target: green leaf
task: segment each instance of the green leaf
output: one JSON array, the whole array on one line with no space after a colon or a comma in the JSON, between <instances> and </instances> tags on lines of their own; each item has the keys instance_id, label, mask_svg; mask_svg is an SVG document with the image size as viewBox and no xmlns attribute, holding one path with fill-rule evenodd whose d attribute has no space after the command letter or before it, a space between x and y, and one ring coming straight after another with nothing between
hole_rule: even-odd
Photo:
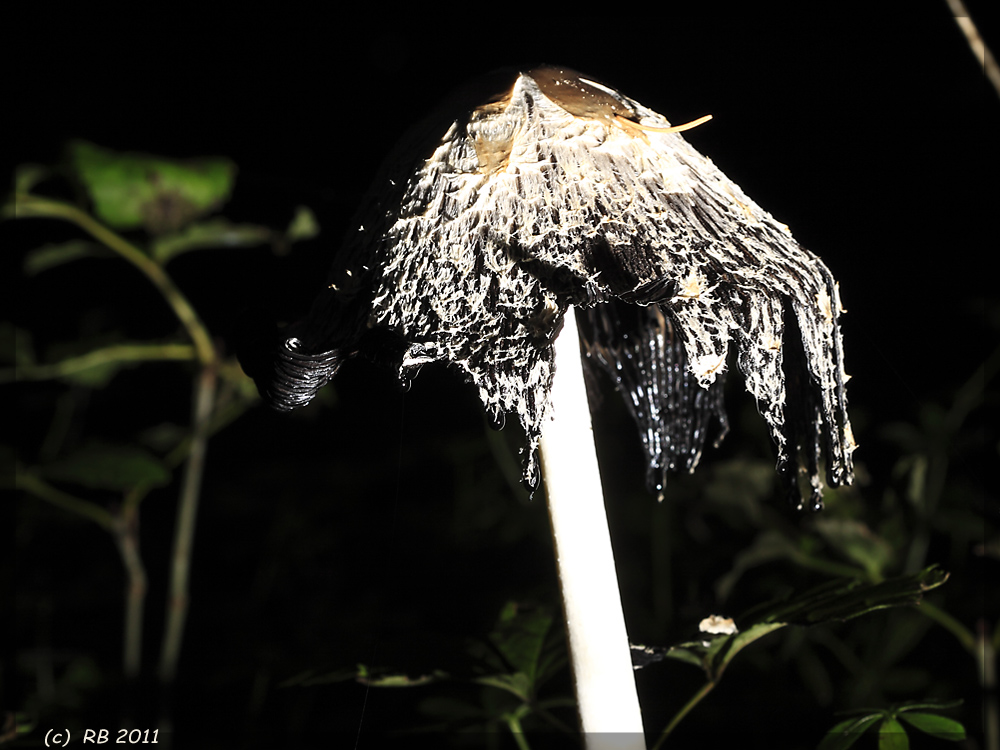
<instances>
[{"instance_id":1,"label":"green leaf","mask_svg":"<svg viewBox=\"0 0 1000 750\"><path fill-rule=\"evenodd\" d=\"M52 243L33 249L26 255L23 266L26 275L32 276L54 267L79 259L91 257L109 258L115 256L112 252L97 244L81 239L77 239L61 243Z\"/></svg>"},{"instance_id":2,"label":"green leaf","mask_svg":"<svg viewBox=\"0 0 1000 750\"><path fill-rule=\"evenodd\" d=\"M886 717L879 728L879 750L908 750L909 746L908 738L902 725L895 719L890 717Z\"/></svg>"},{"instance_id":3,"label":"green leaf","mask_svg":"<svg viewBox=\"0 0 1000 750\"><path fill-rule=\"evenodd\" d=\"M89 351L83 350L83 346L93 346L94 341L82 341L58 342L49 347L45 353L45 362L30 370L22 368L20 377L31 377L39 374L54 377L92 389L99 390L107 386L124 365L123 361L99 356L100 348L94 348Z\"/></svg>"},{"instance_id":4,"label":"green leaf","mask_svg":"<svg viewBox=\"0 0 1000 750\"><path fill-rule=\"evenodd\" d=\"M892 547L863 523L852 519L822 518L815 521L815 528L825 541L846 557L862 566L870 578L881 578L885 570L892 561L893 553Z\"/></svg>"},{"instance_id":5,"label":"green leaf","mask_svg":"<svg viewBox=\"0 0 1000 750\"><path fill-rule=\"evenodd\" d=\"M845 750L855 744L870 727L883 718L884 714L879 712L864 716L851 718L841 721L829 730L820 743L817 750Z\"/></svg>"},{"instance_id":6,"label":"green leaf","mask_svg":"<svg viewBox=\"0 0 1000 750\"><path fill-rule=\"evenodd\" d=\"M927 498L926 494L929 463L927 456L922 454L916 454L911 457L910 473L906 494L907 498L913 507L919 511L925 512Z\"/></svg>"},{"instance_id":7,"label":"green leaf","mask_svg":"<svg viewBox=\"0 0 1000 750\"><path fill-rule=\"evenodd\" d=\"M45 350L44 361L35 368L22 368L18 377L36 379L59 378L66 381L97 390L104 388L127 363L120 358L103 356L104 352L111 351L120 346L127 346L118 339L116 332L106 336L70 341L54 343Z\"/></svg>"},{"instance_id":8,"label":"green leaf","mask_svg":"<svg viewBox=\"0 0 1000 750\"><path fill-rule=\"evenodd\" d=\"M435 673L413 677L403 674L388 674L369 677L363 680L358 680L373 687L389 688L410 687L424 685L440 680L443 674L435 672Z\"/></svg>"},{"instance_id":9,"label":"green leaf","mask_svg":"<svg viewBox=\"0 0 1000 750\"><path fill-rule=\"evenodd\" d=\"M250 224L234 224L223 217L189 225L180 231L159 237L151 244L150 255L163 265L175 256L185 252L206 248L239 247L254 246L273 241L276 233L268 227Z\"/></svg>"},{"instance_id":10,"label":"green leaf","mask_svg":"<svg viewBox=\"0 0 1000 750\"><path fill-rule=\"evenodd\" d=\"M519 672L512 674L502 674L490 675L474 678L475 683L495 687L513 694L522 701L529 702L532 697L532 683L529 677L523 672Z\"/></svg>"},{"instance_id":11,"label":"green leaf","mask_svg":"<svg viewBox=\"0 0 1000 750\"><path fill-rule=\"evenodd\" d=\"M296 212L285 233L289 242L296 242L313 238L319 234L320 230L319 224L314 214L308 207L302 206L297 206Z\"/></svg>"},{"instance_id":12,"label":"green leaf","mask_svg":"<svg viewBox=\"0 0 1000 750\"><path fill-rule=\"evenodd\" d=\"M715 585L716 596L721 600L727 599L741 577L750 569L775 560L784 559L795 560L800 553L798 545L786 535L775 529L767 529L758 534L751 545L738 554L730 571L720 578Z\"/></svg>"},{"instance_id":13,"label":"green leaf","mask_svg":"<svg viewBox=\"0 0 1000 750\"><path fill-rule=\"evenodd\" d=\"M848 620L875 610L891 607L916 604L920 601L924 592L942 585L949 575L933 565L919 573L894 578L875 584L863 582L857 579L849 580L838 579L816 587L785 601L768 604L750 611L741 618L741 624L761 622L779 622L802 625L814 625L826 622Z\"/></svg>"},{"instance_id":14,"label":"green leaf","mask_svg":"<svg viewBox=\"0 0 1000 750\"><path fill-rule=\"evenodd\" d=\"M709 664L705 657L710 641L696 642L698 641L689 641L670 647L665 654L666 657L687 663L695 667L704 668Z\"/></svg>"},{"instance_id":15,"label":"green leaf","mask_svg":"<svg viewBox=\"0 0 1000 750\"><path fill-rule=\"evenodd\" d=\"M156 487L168 484L171 479L171 474L158 459L140 448L130 445L116 445L91 443L64 458L43 466L43 473L48 479L72 483L96 489L124 490L143 483Z\"/></svg>"},{"instance_id":16,"label":"green leaf","mask_svg":"<svg viewBox=\"0 0 1000 750\"><path fill-rule=\"evenodd\" d=\"M898 717L923 732L941 739L956 741L966 739L966 732L964 726L959 722L950 718L934 714L918 712L900 712Z\"/></svg>"},{"instance_id":17,"label":"green leaf","mask_svg":"<svg viewBox=\"0 0 1000 750\"><path fill-rule=\"evenodd\" d=\"M344 668L332 672L319 675L315 675L315 670L311 669L305 671L283 681L278 686L279 688L300 687L309 687L317 685L323 685L355 680L358 675L357 669L349 668Z\"/></svg>"},{"instance_id":18,"label":"green leaf","mask_svg":"<svg viewBox=\"0 0 1000 750\"><path fill-rule=\"evenodd\" d=\"M735 458L725 461L721 461L713 466L703 490L704 501L711 503L719 512L731 515L732 511L737 511L748 519L759 519L761 502L773 495L775 480L773 462L762 460Z\"/></svg>"},{"instance_id":19,"label":"green leaf","mask_svg":"<svg viewBox=\"0 0 1000 750\"><path fill-rule=\"evenodd\" d=\"M723 637L706 636L704 640L687 642L669 649L665 656L699 666L705 670L710 681L717 681L728 664L740 651L755 641L778 629L785 627L786 623L759 623L742 632Z\"/></svg>"},{"instance_id":20,"label":"green leaf","mask_svg":"<svg viewBox=\"0 0 1000 750\"><path fill-rule=\"evenodd\" d=\"M115 342L108 345L81 351L84 346L93 347L93 340L59 343L50 347L47 358L50 362L38 363L32 361L31 351L15 351L18 358L16 370L0 370L0 382L8 382L12 380L45 380L59 378L97 389L105 386L121 368L132 367L144 362L161 361L190 361L196 359L196 353L192 345L169 342L120 342L112 335L103 339ZM0 341L5 337L4 326L0 323Z\"/></svg>"},{"instance_id":21,"label":"green leaf","mask_svg":"<svg viewBox=\"0 0 1000 750\"><path fill-rule=\"evenodd\" d=\"M523 673L528 682L528 692L534 689L546 637L553 622L553 615L546 608L521 605L516 602L507 602L502 611L498 622L488 638L516 673Z\"/></svg>"},{"instance_id":22,"label":"green leaf","mask_svg":"<svg viewBox=\"0 0 1000 750\"><path fill-rule=\"evenodd\" d=\"M786 600L760 606L744 614L739 620L741 631L724 637L706 638L677 645L668 650L667 656L702 667L711 681L717 681L728 664L742 649L771 632L787 625L811 626L833 621L847 620L877 609L919 603L924 591L932 589L944 583L948 575L931 566L920 573L888 580L878 584L869 584L856 579L849 580L837 579L816 587Z\"/></svg>"},{"instance_id":23,"label":"green leaf","mask_svg":"<svg viewBox=\"0 0 1000 750\"><path fill-rule=\"evenodd\" d=\"M120 153L83 141L74 141L69 146L70 161L93 200L95 212L101 220L116 229L132 229L141 227L153 234L176 230L202 215L219 207L230 195L236 171L235 164L224 158L177 160L136 153Z\"/></svg>"},{"instance_id":24,"label":"green leaf","mask_svg":"<svg viewBox=\"0 0 1000 750\"><path fill-rule=\"evenodd\" d=\"M140 432L137 437L137 443L160 454L165 455L176 448L183 442L190 437L190 428L170 422L164 422L148 428Z\"/></svg>"},{"instance_id":25,"label":"green leaf","mask_svg":"<svg viewBox=\"0 0 1000 750\"><path fill-rule=\"evenodd\" d=\"M451 723L485 719L489 717L489 713L480 707L464 700L442 696L431 696L421 701L418 706L419 711L431 717Z\"/></svg>"},{"instance_id":26,"label":"green leaf","mask_svg":"<svg viewBox=\"0 0 1000 750\"><path fill-rule=\"evenodd\" d=\"M949 701L929 700L920 700L908 701L900 704L896 704L895 709L897 714L899 713L918 710L929 710L938 711L956 708L964 704L962 699Z\"/></svg>"},{"instance_id":27,"label":"green leaf","mask_svg":"<svg viewBox=\"0 0 1000 750\"><path fill-rule=\"evenodd\" d=\"M358 664L355 679L359 682L373 687L388 688L411 687L423 685L450 678L447 674L439 670L435 670L430 674L413 677L399 673L393 673L382 669L370 668L364 664ZM318 684L314 678L307 684Z\"/></svg>"}]
</instances>

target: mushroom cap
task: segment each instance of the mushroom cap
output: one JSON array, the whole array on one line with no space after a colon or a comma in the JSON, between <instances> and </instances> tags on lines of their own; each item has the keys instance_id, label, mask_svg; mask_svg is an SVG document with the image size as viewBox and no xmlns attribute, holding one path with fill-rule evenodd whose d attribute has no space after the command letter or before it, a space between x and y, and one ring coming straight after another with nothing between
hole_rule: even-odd
<instances>
[{"instance_id":1,"label":"mushroom cap","mask_svg":"<svg viewBox=\"0 0 1000 750\"><path fill-rule=\"evenodd\" d=\"M854 444L847 414L838 286L826 266L672 128L666 118L595 80L565 68L545 66L498 73L459 93L413 130L388 159L333 265L328 286L306 319L287 331L268 371L256 373L263 394L280 409L302 404L350 356L360 352L391 362L406 381L426 362L446 361L476 386L483 405L496 422L516 414L527 435L525 481L537 485L537 446L553 375L552 343L570 304L586 312L585 343L593 361L618 378L629 366L644 389L633 410L642 432L662 438L646 440L653 476L665 468L695 467L710 420L726 432L720 387L731 342L737 344L737 362L777 445L779 470L792 496L799 498L800 463L809 479L809 504L820 504L819 462L825 458L827 481L834 486L851 482ZM649 373L677 370L690 397L671 397ZM620 327L623 305L640 307L635 330ZM669 425L690 424L698 434L686 440ZM713 396L696 404L699 387Z\"/></svg>"}]
</instances>

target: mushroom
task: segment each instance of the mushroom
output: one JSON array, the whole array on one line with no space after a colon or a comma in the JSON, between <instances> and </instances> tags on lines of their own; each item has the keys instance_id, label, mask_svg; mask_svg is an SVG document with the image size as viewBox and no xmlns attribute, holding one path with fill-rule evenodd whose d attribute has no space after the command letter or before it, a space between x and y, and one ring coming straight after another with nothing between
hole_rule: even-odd
<instances>
[{"instance_id":1,"label":"mushroom","mask_svg":"<svg viewBox=\"0 0 1000 750\"><path fill-rule=\"evenodd\" d=\"M708 432L723 436L727 428L721 393L730 344L735 342L739 367L776 444L778 473L796 506L821 507L821 459L831 487L851 482L854 444L847 414L838 286L826 266L680 136L678 127L639 103L571 69L546 66L497 73L460 92L412 132L388 159L334 263L328 285L304 320L285 329L268 355L243 359L267 401L282 411L303 405L352 356L363 354L391 364L405 383L426 363L444 360L475 385L484 408L498 427L513 414L525 429L524 481L531 490L545 477L568 625L569 642L584 732L631 732L642 747L642 731L582 377L580 341L586 361L610 373L623 392L648 450L648 484L661 495L667 470L694 470ZM599 531L579 526L588 515ZM575 565L590 565L578 581Z\"/></svg>"}]
</instances>

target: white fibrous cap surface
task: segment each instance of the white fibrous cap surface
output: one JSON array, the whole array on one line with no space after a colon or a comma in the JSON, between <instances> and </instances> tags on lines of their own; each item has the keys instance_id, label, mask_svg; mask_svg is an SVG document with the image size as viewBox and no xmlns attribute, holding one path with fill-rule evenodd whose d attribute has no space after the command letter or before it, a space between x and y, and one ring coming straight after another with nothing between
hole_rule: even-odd
<instances>
[{"instance_id":1,"label":"white fibrous cap surface","mask_svg":"<svg viewBox=\"0 0 1000 750\"><path fill-rule=\"evenodd\" d=\"M608 88L563 69L541 68L515 74L492 97L452 110L404 148L377 185L362 220L364 230L351 233L333 271L331 289L368 305L365 330L388 329L402 341L401 375L425 362L442 360L460 369L474 383L485 408L492 416L517 415L528 437L525 479L537 482L537 445L553 373L551 343L569 304L591 319L583 338L594 344L595 362L616 377L631 365L642 392L630 396L641 433L661 435L645 441L657 469L694 467L710 420L725 432L720 393L710 405L666 393L674 382L709 391L725 376L730 346L777 446L779 467L791 492L796 493L801 463L815 504L819 504L821 458L831 485L851 482L854 444L847 415L838 287L826 265L677 133L662 131L671 125L663 116ZM645 355L593 333L615 306L636 305L648 311L638 317L646 345ZM694 442L662 437L673 419L688 419L700 435ZM685 375L666 380L656 373L680 367Z\"/></svg>"}]
</instances>

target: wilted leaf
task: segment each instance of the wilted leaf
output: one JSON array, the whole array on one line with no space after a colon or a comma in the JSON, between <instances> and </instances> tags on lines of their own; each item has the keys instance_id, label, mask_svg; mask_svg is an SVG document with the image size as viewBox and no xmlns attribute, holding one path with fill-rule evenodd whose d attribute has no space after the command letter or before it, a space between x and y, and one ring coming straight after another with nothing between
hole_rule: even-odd
<instances>
[{"instance_id":1,"label":"wilted leaf","mask_svg":"<svg viewBox=\"0 0 1000 750\"><path fill-rule=\"evenodd\" d=\"M131 229L141 227L154 234L175 230L221 205L229 197L236 171L235 164L224 158L173 160L144 154L115 152L84 141L70 143L70 160L93 200L95 211L102 221L117 229Z\"/></svg>"},{"instance_id":2,"label":"wilted leaf","mask_svg":"<svg viewBox=\"0 0 1000 750\"><path fill-rule=\"evenodd\" d=\"M129 445L115 445L94 443L84 447L64 458L43 466L43 473L49 479L68 482L96 489L123 490L143 483L156 487L168 484L172 476L158 459L140 448Z\"/></svg>"}]
</instances>

